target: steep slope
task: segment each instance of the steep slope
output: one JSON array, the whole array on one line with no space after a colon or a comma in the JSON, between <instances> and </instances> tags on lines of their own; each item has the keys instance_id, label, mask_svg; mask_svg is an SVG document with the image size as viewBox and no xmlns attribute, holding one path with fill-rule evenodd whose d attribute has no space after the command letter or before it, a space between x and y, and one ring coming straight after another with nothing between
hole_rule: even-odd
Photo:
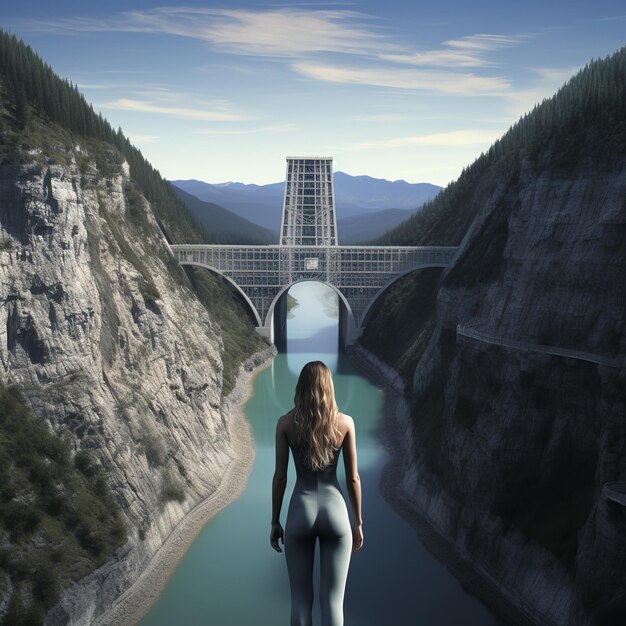
<instances>
[{"instance_id":1,"label":"steep slope","mask_svg":"<svg viewBox=\"0 0 626 626\"><path fill-rule=\"evenodd\" d=\"M158 174L123 137L95 114L73 87L59 79L33 52L14 38L0 32L0 391L3 401L0 424L0 481L0 618L10 623L41 623L43 615L62 595L62 601L48 615L48 623L89 623L129 586L185 515L216 490L228 468L238 460L238 436L223 397L233 386L241 361L264 347L234 298L209 274L192 273L191 283L175 261L155 217L173 238L197 242L204 232ZM37 95L28 85L46 84L46 95ZM55 96L63 106L40 100ZM201 300L191 287L198 284Z\"/></svg>"},{"instance_id":2,"label":"steep slope","mask_svg":"<svg viewBox=\"0 0 626 626\"><path fill-rule=\"evenodd\" d=\"M198 198L203 201L217 204L226 208L242 218L271 231L279 232L284 195L284 182L264 185L236 183L212 184L192 179L170 181L172 185Z\"/></svg>"},{"instance_id":3,"label":"steep slope","mask_svg":"<svg viewBox=\"0 0 626 626\"><path fill-rule=\"evenodd\" d=\"M148 200L163 232L169 240L179 243L212 242L211 236L197 221L158 172L129 141L119 128L116 132L107 121L88 104L77 88L66 80L60 79L42 59L14 36L0 29L0 73L4 90L10 97L10 110L11 124L21 132L11 132L11 127L5 128L7 121L2 120L3 139L0 156L2 163L17 163L22 159L29 160L29 156L24 157L24 149L38 152L44 156L49 149L54 153L54 148L39 127L30 124L33 115L38 115L66 130L77 134L84 138L102 141L120 151L128 164L131 178ZM98 158L98 152L96 148L91 157Z\"/></svg>"},{"instance_id":4,"label":"steep slope","mask_svg":"<svg viewBox=\"0 0 626 626\"><path fill-rule=\"evenodd\" d=\"M607 60L594 62L521 121L422 212L385 237L385 243L463 243L455 261L439 280L411 277L395 286L373 317L361 342L404 374L410 411L406 424L413 437L404 441L398 492L514 604L538 624L619 624L626 618L626 574L622 565L626 547L626 510L603 497L603 482L626 480L624 416L626 412L625 329L626 282L626 48ZM420 324L410 324L418 301L428 313Z\"/></svg>"},{"instance_id":5,"label":"steep slope","mask_svg":"<svg viewBox=\"0 0 626 626\"><path fill-rule=\"evenodd\" d=\"M174 191L196 218L211 234L214 241L226 244L239 244L260 245L278 242L278 232L272 232L239 216L216 204L204 201L174 186Z\"/></svg>"}]
</instances>

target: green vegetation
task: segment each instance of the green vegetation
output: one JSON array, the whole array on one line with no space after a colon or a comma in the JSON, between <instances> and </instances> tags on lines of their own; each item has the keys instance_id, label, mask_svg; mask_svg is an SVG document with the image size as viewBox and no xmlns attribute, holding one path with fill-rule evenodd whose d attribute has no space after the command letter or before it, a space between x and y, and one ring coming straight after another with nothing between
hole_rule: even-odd
<instances>
[{"instance_id":1,"label":"green vegetation","mask_svg":"<svg viewBox=\"0 0 626 626\"><path fill-rule=\"evenodd\" d=\"M120 128L116 132L107 121L88 104L76 86L58 77L49 66L28 46L13 36L0 29L0 84L3 88L4 115L0 115L1 163L21 162L27 157L31 160L37 156L31 153L38 150L46 157L59 157L59 150L45 138L50 126L65 133L78 136L91 143L93 151L117 149L129 164L131 178L148 200L164 232L173 242L182 243L211 242L211 237L204 228L191 214L170 186L123 134ZM75 145L70 142L63 142L59 145Z\"/></svg>"},{"instance_id":2,"label":"green vegetation","mask_svg":"<svg viewBox=\"0 0 626 626\"><path fill-rule=\"evenodd\" d=\"M185 500L186 496L183 483L179 478L173 475L171 471L165 469L162 473L162 478L161 501L164 503L170 501L175 501L181 503Z\"/></svg>"},{"instance_id":3,"label":"green vegetation","mask_svg":"<svg viewBox=\"0 0 626 626\"><path fill-rule=\"evenodd\" d=\"M12 239L8 237L4 237L0 239L0 252L4 252L4 251L8 252L12 251L14 247L14 243Z\"/></svg>"},{"instance_id":4,"label":"green vegetation","mask_svg":"<svg viewBox=\"0 0 626 626\"><path fill-rule=\"evenodd\" d=\"M436 316L436 294L438 283L442 270L438 268L433 268L414 272L400 279L389 288L374 305L364 332L359 341L366 347L394 367L405 380L410 380L416 365L434 329ZM402 329L402 333L388 333L391 328Z\"/></svg>"},{"instance_id":5,"label":"green vegetation","mask_svg":"<svg viewBox=\"0 0 626 626\"><path fill-rule=\"evenodd\" d=\"M481 189L480 178L493 168L497 168L503 180L515 183L522 163L532 163L537 170L550 166L567 172L575 165L591 159L598 165L606 164L610 170L612 155L626 152L626 120L623 112L626 99L626 46L606 59L591 62L567 83L552 97L545 100L522 118L471 165L464 169L459 178L449 185L415 215L377 239L375 243L382 245L457 245L480 209L486 190ZM547 149L551 151L550 163L541 162L540 155Z\"/></svg>"},{"instance_id":6,"label":"green vegetation","mask_svg":"<svg viewBox=\"0 0 626 626\"><path fill-rule=\"evenodd\" d=\"M223 344L222 360L223 364L223 383L222 396L226 395L233 389L241 363L253 353L266 347L265 342L255 331L245 306L231 288L226 288L221 279L205 270L186 266L185 271L198 297L210 314L212 319L217 321L222 332Z\"/></svg>"},{"instance_id":7,"label":"green vegetation","mask_svg":"<svg viewBox=\"0 0 626 626\"><path fill-rule=\"evenodd\" d=\"M156 467L160 467L165 463L167 456L167 450L165 445L158 433L154 430L150 428L149 424L145 422L144 426L145 430L143 435L142 442L145 455L149 464Z\"/></svg>"},{"instance_id":8,"label":"green vegetation","mask_svg":"<svg viewBox=\"0 0 626 626\"><path fill-rule=\"evenodd\" d=\"M129 222L108 212L102 203L100 207L100 215L104 217L107 224L113 235L123 257L137 270L141 277L139 287L140 292L146 303L151 303L159 299L160 295L149 270L143 261L139 259L124 233L124 227L128 228ZM138 213L140 209L136 208L134 210L136 214L133 223L139 222L139 217ZM133 213L132 207L129 213ZM140 230L143 230L140 225Z\"/></svg>"},{"instance_id":9,"label":"green vegetation","mask_svg":"<svg viewBox=\"0 0 626 626\"><path fill-rule=\"evenodd\" d=\"M411 413L421 466L438 478L445 492L461 506L497 515L505 530L511 526L552 553L574 577L580 531L595 509L600 475L619 475L618 453L606 454L609 438L599 430L611 428L601 414L604 399L624 398L617 390L608 391L606 382L597 378L597 367L582 363L558 366L548 361L539 372L522 370L517 381L507 378L513 356L498 347L457 348L451 303L445 317L436 317L437 282L424 271L407 277L388 290L371 317L360 341L398 370L408 382L413 379L416 364L429 340L437 340L438 356L427 367L427 378L410 395ZM596 175L620 175L626 148L626 47L607 59L591 63L553 96L526 115L419 213L383 236L375 243L399 245L458 245L478 212L483 210L480 233L441 281L447 300L497 280L506 269L505 247L508 241L511 215L520 210L521 195L541 177L551 181L585 179ZM558 319L544 327L539 341L558 346ZM462 468L475 468L474 484L466 480ZM471 301L465 314L473 316ZM490 429L498 429L493 438L490 442ZM515 394L505 402L501 395ZM500 440L508 449L497 449ZM507 414L499 415L505 405Z\"/></svg>"},{"instance_id":10,"label":"green vegetation","mask_svg":"<svg viewBox=\"0 0 626 626\"><path fill-rule=\"evenodd\" d=\"M45 613L58 599L62 586L79 579L104 562L115 548L126 542L126 533L119 507L111 495L100 465L89 451L80 451L72 458L69 443L51 430L44 422L33 415L27 407L18 388L0 386L0 581L3 571L9 574L14 590L5 624L42 624Z\"/></svg>"}]
</instances>

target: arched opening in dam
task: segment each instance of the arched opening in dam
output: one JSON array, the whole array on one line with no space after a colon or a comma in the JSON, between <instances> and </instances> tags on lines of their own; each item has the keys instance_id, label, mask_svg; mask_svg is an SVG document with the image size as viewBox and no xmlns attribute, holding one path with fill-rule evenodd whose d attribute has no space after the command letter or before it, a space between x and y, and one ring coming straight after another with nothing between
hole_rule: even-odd
<instances>
[{"instance_id":1,"label":"arched opening in dam","mask_svg":"<svg viewBox=\"0 0 626 626\"><path fill-rule=\"evenodd\" d=\"M338 352L339 342L339 322L340 300L335 290L331 287L320 282L304 281L294 285L287 291L286 339L286 351L288 355L305 351L311 343L318 346L321 353L332 354Z\"/></svg>"},{"instance_id":2,"label":"arched opening in dam","mask_svg":"<svg viewBox=\"0 0 626 626\"><path fill-rule=\"evenodd\" d=\"M348 341L348 331L355 326L355 320L349 305L342 293L331 284L308 280L294 283L285 288L277 297L268 315L273 328L273 341L279 352L291 354L306 351L307 346L316 344L321 352L336 354L342 351Z\"/></svg>"}]
</instances>

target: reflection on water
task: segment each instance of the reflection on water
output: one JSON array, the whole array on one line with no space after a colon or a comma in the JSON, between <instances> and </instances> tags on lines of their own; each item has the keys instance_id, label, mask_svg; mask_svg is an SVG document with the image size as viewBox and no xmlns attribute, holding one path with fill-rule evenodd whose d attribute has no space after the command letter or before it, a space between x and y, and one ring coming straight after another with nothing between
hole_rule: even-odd
<instances>
[{"instance_id":1,"label":"reflection on water","mask_svg":"<svg viewBox=\"0 0 626 626\"><path fill-rule=\"evenodd\" d=\"M270 488L274 462L274 431L277 418L292 407L296 380L303 363L318 359L327 363L333 372L337 400L341 410L353 416L356 424L359 468L362 480L365 545L353 558L348 579L345 606L346 626L491 626L499 622L477 599L466 594L453 576L420 545L413 530L391 510L379 492L380 473L385 461L385 453L375 435L384 401L380 390L353 370L349 362L337 353L337 321L319 301L323 286L309 283L295 286L299 306L293 310L294 318L288 321L288 354L277 354L271 366L256 377L253 394L244 409L253 429L256 446L256 459L244 495L207 525L181 562L160 600L141 623L146 626L181 624L191 626L211 624L218 626L283 626L289 623L289 587L283 555L276 554L269 546ZM288 497L296 478L291 464L283 517L284 522Z\"/></svg>"},{"instance_id":2,"label":"reflection on water","mask_svg":"<svg viewBox=\"0 0 626 626\"><path fill-rule=\"evenodd\" d=\"M291 317L287 323L287 361L289 370L297 376L305 363L311 360L311 348L315 346L315 352L312 358L324 361L332 372L336 373L338 362L338 314L339 308L338 297L332 288L321 283L307 281L295 284L287 294L297 301L297 306L291 309Z\"/></svg>"}]
</instances>

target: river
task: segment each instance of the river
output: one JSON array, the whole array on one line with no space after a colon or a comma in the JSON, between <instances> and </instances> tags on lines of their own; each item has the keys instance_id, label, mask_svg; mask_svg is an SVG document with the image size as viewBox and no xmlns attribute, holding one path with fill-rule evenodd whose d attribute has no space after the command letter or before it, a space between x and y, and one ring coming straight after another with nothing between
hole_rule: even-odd
<instances>
[{"instance_id":1,"label":"river","mask_svg":"<svg viewBox=\"0 0 626 626\"><path fill-rule=\"evenodd\" d=\"M245 413L252 426L256 447L256 459L245 491L241 497L206 525L181 562L159 600L141 622L142 626L202 625L229 626L283 626L289 623L289 586L283 554L276 553L269 547L270 487L274 462L274 430L277 417L291 408L298 373L304 363L316 359L324 360L333 372L337 401L341 410L353 416L357 431L358 460L363 490L364 546L352 559L346 592L345 609L345 626L494 626L502 622L479 601L465 592L457 580L419 542L412 528L391 509L380 493L378 481L387 456L376 434L383 404L381 391L353 369L348 360L337 352L337 312L334 292L320 283L299 283L289 291L299 304L288 313L288 353L276 355L271 366L256 376L253 392L245 407ZM284 522L290 491L294 483L292 462L282 518ZM320 624L317 606L313 622Z\"/></svg>"}]
</instances>

